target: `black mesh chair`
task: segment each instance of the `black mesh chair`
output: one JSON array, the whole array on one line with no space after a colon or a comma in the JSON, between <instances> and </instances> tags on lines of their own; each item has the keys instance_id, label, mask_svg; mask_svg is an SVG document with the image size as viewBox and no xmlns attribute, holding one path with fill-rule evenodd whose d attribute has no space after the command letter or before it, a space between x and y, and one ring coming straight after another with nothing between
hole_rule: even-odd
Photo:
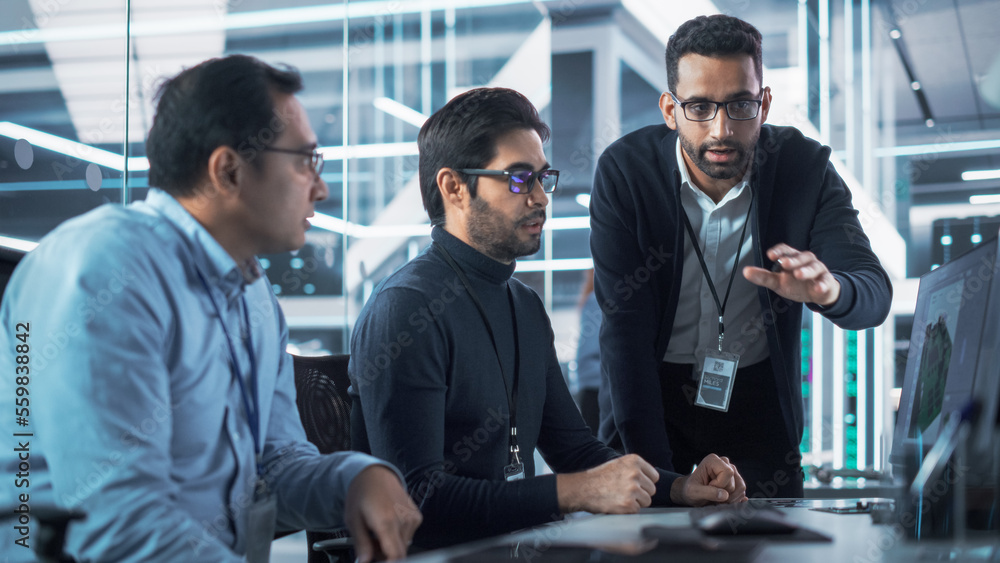
<instances>
[{"instance_id":1,"label":"black mesh chair","mask_svg":"<svg viewBox=\"0 0 1000 563\"><path fill-rule=\"evenodd\" d=\"M323 454L349 450L351 445L350 428L351 399L346 392L350 384L348 370L349 354L308 357L293 355L294 374L297 397L297 406L307 438ZM347 562L354 561L353 544L347 531L325 532L306 531L309 547L308 563Z\"/></svg>"},{"instance_id":2,"label":"black mesh chair","mask_svg":"<svg viewBox=\"0 0 1000 563\"><path fill-rule=\"evenodd\" d=\"M76 559L64 553L64 546L68 527L73 521L86 519L86 515L83 511L70 509L59 508L52 506L35 506L30 509L30 517L38 523L38 532L36 536L31 536L30 545L35 554L37 563L75 563ZM15 527L15 532L20 533L16 528L22 523L16 518L22 514L19 509L26 506L22 504L16 508L8 508L0 511L0 525ZM7 520L16 520L12 525Z\"/></svg>"}]
</instances>

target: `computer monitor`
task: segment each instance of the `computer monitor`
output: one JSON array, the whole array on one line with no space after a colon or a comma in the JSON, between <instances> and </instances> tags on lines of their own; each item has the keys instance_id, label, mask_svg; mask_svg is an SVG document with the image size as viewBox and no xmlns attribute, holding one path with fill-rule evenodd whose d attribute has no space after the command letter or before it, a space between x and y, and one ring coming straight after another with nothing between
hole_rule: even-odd
<instances>
[{"instance_id":1,"label":"computer monitor","mask_svg":"<svg viewBox=\"0 0 1000 563\"><path fill-rule=\"evenodd\" d=\"M1000 339L1000 282L997 238L992 238L964 254L944 264L920 278L907 361L890 461L895 465L913 464L916 460L907 460L906 455L923 455L935 444L949 416L975 401L980 408L969 444L969 459L973 462L971 472L981 479L991 477L992 437L997 420L998 384L1000 377L1000 357L997 350Z\"/></svg>"}]
</instances>

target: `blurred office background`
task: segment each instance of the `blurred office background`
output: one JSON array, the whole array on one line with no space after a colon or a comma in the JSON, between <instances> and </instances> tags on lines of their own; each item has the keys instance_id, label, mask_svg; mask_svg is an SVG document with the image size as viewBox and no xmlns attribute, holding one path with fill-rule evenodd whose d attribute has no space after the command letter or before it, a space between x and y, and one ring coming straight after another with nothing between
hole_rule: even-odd
<instances>
[{"instance_id":1,"label":"blurred office background","mask_svg":"<svg viewBox=\"0 0 1000 563\"><path fill-rule=\"evenodd\" d=\"M327 161L323 177L330 187L330 198L319 204L306 247L295 253L261 257L291 327L292 349L303 354L345 351L355 317L379 281L429 245L428 228L418 189L416 135L423 120L459 92L483 85L514 87L532 99L554 131L547 148L549 161L562 172L539 254L518 261L517 277L537 290L553 318L558 353L571 382L579 327L578 300L585 270L591 267L587 207L595 161L603 149L622 134L661 121L656 101L666 86L662 47L677 25L695 15L723 12L751 21L764 35L764 83L773 89L772 123L794 125L833 148L837 166L850 185L865 228L896 285L893 314L883 327L855 333L842 331L813 315L803 319L803 385L808 406L805 461L849 468L882 467L895 414L919 275L996 234L1000 223L1000 4L997 0L427 0L1 0L0 5L0 245L28 250L58 223L103 204L121 205L144 198L148 188L144 142L158 80L207 58L238 52L297 67L305 77L303 100Z\"/></svg>"}]
</instances>

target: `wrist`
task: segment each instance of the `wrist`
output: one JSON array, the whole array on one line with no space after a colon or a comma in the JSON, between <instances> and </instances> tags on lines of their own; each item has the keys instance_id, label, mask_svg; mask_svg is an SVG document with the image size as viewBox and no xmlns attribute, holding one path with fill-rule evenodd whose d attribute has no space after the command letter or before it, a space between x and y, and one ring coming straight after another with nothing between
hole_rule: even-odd
<instances>
[{"instance_id":1,"label":"wrist","mask_svg":"<svg viewBox=\"0 0 1000 563\"><path fill-rule=\"evenodd\" d=\"M828 297L821 303L816 301L816 304L824 309L831 307L838 301L841 293L841 286L839 281L834 278L833 279Z\"/></svg>"},{"instance_id":2,"label":"wrist","mask_svg":"<svg viewBox=\"0 0 1000 563\"><path fill-rule=\"evenodd\" d=\"M583 510L582 504L579 492L582 474L578 473L572 473L568 474L557 474L556 478L557 498L559 509L563 514L566 514Z\"/></svg>"},{"instance_id":3,"label":"wrist","mask_svg":"<svg viewBox=\"0 0 1000 563\"><path fill-rule=\"evenodd\" d=\"M671 483L670 492L670 499L673 504L678 505L686 505L688 504L685 499L683 494L684 486L688 477L686 476L679 476Z\"/></svg>"}]
</instances>

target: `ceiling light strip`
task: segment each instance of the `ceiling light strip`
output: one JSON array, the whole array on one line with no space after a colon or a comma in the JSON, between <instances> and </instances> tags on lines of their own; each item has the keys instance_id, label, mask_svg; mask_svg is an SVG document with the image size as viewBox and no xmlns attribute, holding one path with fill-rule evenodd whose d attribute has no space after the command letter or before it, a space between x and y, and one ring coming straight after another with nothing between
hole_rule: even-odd
<instances>
[{"instance_id":1,"label":"ceiling light strip","mask_svg":"<svg viewBox=\"0 0 1000 563\"><path fill-rule=\"evenodd\" d=\"M19 125L8 121L0 122L0 134L16 140L23 139L35 146L47 149L120 171L124 170L124 159L121 155L61 137Z\"/></svg>"},{"instance_id":2,"label":"ceiling light strip","mask_svg":"<svg viewBox=\"0 0 1000 563\"><path fill-rule=\"evenodd\" d=\"M346 18L388 17L392 15L419 13L427 10L462 9L479 8L530 3L530 0L430 0L406 2L395 0L377 0L347 4L346 9L343 4L277 9L224 14L220 13L218 18L191 19L187 18L132 23L132 37L167 36L225 30L263 28L285 25L312 24L333 21L342 21ZM78 27L57 27L42 29L25 29L0 33L0 45L19 45L76 41L89 41L120 38L125 35L125 24Z\"/></svg>"},{"instance_id":3,"label":"ceiling light strip","mask_svg":"<svg viewBox=\"0 0 1000 563\"><path fill-rule=\"evenodd\" d=\"M971 170L963 172L961 175L963 181L989 180L1000 179L1000 169L994 170Z\"/></svg>"},{"instance_id":4,"label":"ceiling light strip","mask_svg":"<svg viewBox=\"0 0 1000 563\"><path fill-rule=\"evenodd\" d=\"M583 258L579 259L563 259L541 260L531 260L517 261L516 267L515 271L520 273L533 272L556 271L580 271L593 268L593 260L590 258Z\"/></svg>"},{"instance_id":5,"label":"ceiling light strip","mask_svg":"<svg viewBox=\"0 0 1000 563\"><path fill-rule=\"evenodd\" d=\"M386 157L409 156L418 156L417 142L398 142L394 143L366 144L358 145L320 147L318 151L322 153L325 160L357 159Z\"/></svg>"},{"instance_id":6,"label":"ceiling light strip","mask_svg":"<svg viewBox=\"0 0 1000 563\"><path fill-rule=\"evenodd\" d=\"M990 204L1000 203L1000 194L992 194L988 195L978 195L970 196L969 203L977 205Z\"/></svg>"},{"instance_id":7,"label":"ceiling light strip","mask_svg":"<svg viewBox=\"0 0 1000 563\"><path fill-rule=\"evenodd\" d=\"M10 237L0 236L0 247L3 247L24 252L29 252L33 250L38 246L38 242L14 238Z\"/></svg>"},{"instance_id":8,"label":"ceiling light strip","mask_svg":"<svg viewBox=\"0 0 1000 563\"><path fill-rule=\"evenodd\" d=\"M430 236L431 227L429 224L420 224L385 226L376 227L356 224L331 215L316 212L309 220L314 227L359 238L376 238ZM553 231L562 230L585 229L589 228L589 217L584 216L580 217L565 217L546 220L545 228Z\"/></svg>"},{"instance_id":9,"label":"ceiling light strip","mask_svg":"<svg viewBox=\"0 0 1000 563\"><path fill-rule=\"evenodd\" d=\"M875 157L889 157L908 156L954 152L959 152L1000 149L1000 139L990 139L992 140L948 142L940 143L875 148L874 153Z\"/></svg>"},{"instance_id":10,"label":"ceiling light strip","mask_svg":"<svg viewBox=\"0 0 1000 563\"><path fill-rule=\"evenodd\" d=\"M411 108L393 99L386 97L378 97L373 100L373 104L376 108L418 128L423 126L428 117L422 113Z\"/></svg>"},{"instance_id":11,"label":"ceiling light strip","mask_svg":"<svg viewBox=\"0 0 1000 563\"><path fill-rule=\"evenodd\" d=\"M118 154L10 122L0 122L0 134L15 140L24 139L33 145L119 171L124 171L124 158ZM416 142L390 143L320 147L319 150L327 160L337 160L345 157L354 159L418 155L418 150ZM131 172L148 171L150 166L147 157L128 157L128 167Z\"/></svg>"}]
</instances>

